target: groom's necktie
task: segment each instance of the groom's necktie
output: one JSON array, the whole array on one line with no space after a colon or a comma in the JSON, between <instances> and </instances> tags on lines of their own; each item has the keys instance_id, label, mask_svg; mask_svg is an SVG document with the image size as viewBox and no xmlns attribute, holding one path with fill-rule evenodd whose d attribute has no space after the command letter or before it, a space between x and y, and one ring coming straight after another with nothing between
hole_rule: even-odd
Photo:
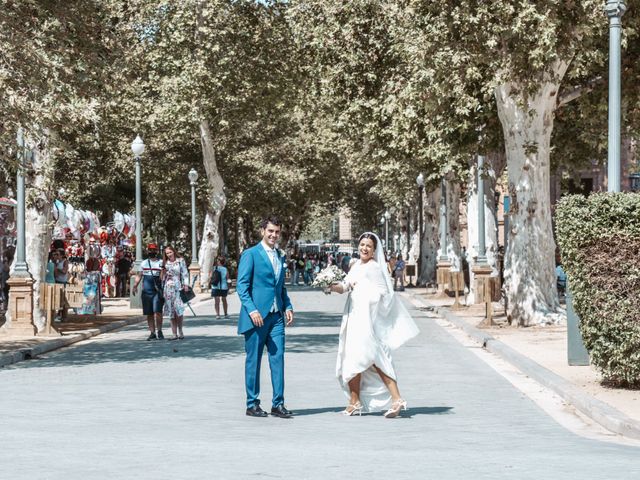
<instances>
[{"instance_id":1,"label":"groom's necktie","mask_svg":"<svg viewBox=\"0 0 640 480\"><path fill-rule=\"evenodd\" d=\"M270 249L269 251L268 249L268 255L270 258L275 277L277 283L278 273L278 264L276 258L276 253L274 249ZM277 301L274 297L274 301L272 307L270 311L273 312L278 312Z\"/></svg>"}]
</instances>

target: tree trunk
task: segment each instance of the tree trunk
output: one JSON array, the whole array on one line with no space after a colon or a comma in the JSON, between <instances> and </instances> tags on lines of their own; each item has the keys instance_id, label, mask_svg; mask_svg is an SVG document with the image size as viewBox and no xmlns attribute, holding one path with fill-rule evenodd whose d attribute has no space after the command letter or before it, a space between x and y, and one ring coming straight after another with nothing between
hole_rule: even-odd
<instances>
[{"instance_id":1,"label":"tree trunk","mask_svg":"<svg viewBox=\"0 0 640 480\"><path fill-rule=\"evenodd\" d=\"M421 269L418 281L419 285L431 284L435 284L436 277L437 255L439 240L439 212L440 186L425 195L423 206L423 226L424 230L422 240L422 256Z\"/></svg>"},{"instance_id":2,"label":"tree trunk","mask_svg":"<svg viewBox=\"0 0 640 480\"><path fill-rule=\"evenodd\" d=\"M485 196L485 237L486 255L488 262L492 269L492 276L499 276L497 261L498 251L498 240L495 195L498 177L503 173L506 158L502 152L489 152L485 158L485 172L484 176ZM467 223L468 245L468 257L470 268L470 290L467 300L471 303L475 303L475 286L474 275L471 269L477 258L479 242L478 235L478 190L477 161L475 157L470 166L470 174L467 189Z\"/></svg>"},{"instance_id":3,"label":"tree trunk","mask_svg":"<svg viewBox=\"0 0 640 480\"><path fill-rule=\"evenodd\" d=\"M238 259L246 247L248 243L247 238L245 227L245 221L243 217L239 216L237 220L237 236L236 234L237 241L237 253Z\"/></svg>"},{"instance_id":4,"label":"tree trunk","mask_svg":"<svg viewBox=\"0 0 640 480\"><path fill-rule=\"evenodd\" d=\"M226 196L224 192L224 183L217 167L215 151L212 134L208 120L201 120L200 126L201 141L205 171L209 184L209 195L205 213L203 233L199 250L200 284L202 289L208 289L209 285L212 267L220 246L220 217L226 205Z\"/></svg>"},{"instance_id":5,"label":"tree trunk","mask_svg":"<svg viewBox=\"0 0 640 480\"><path fill-rule=\"evenodd\" d=\"M567 63L557 62L554 77L545 81L534 95L526 97L522 87L514 84L504 84L497 87L495 93L499 116L504 132L511 203L508 245L505 257L505 285L508 303L507 315L512 324L527 326L560 322L561 317L558 313L559 304L555 281L555 254L556 248L552 228L550 202L550 166L549 162L550 140L560 82L567 68Z\"/></svg>"},{"instance_id":6,"label":"tree trunk","mask_svg":"<svg viewBox=\"0 0 640 480\"><path fill-rule=\"evenodd\" d=\"M52 236L51 227L51 211L53 200L53 167L46 136L34 150L31 165L25 172L26 195L25 224L25 256L29 271L34 280L33 313L33 321L39 333L45 328L46 320L46 312L40 309L40 288L45 279L48 254ZM7 324L11 323L10 311L7 311ZM15 267L15 257L10 271Z\"/></svg>"}]
</instances>

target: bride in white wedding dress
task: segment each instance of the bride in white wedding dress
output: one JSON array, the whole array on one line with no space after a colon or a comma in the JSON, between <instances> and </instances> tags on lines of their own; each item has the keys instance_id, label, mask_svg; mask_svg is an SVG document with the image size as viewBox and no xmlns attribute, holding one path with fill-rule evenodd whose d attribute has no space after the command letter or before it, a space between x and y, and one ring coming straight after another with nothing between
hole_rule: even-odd
<instances>
[{"instance_id":1,"label":"bride in white wedding dress","mask_svg":"<svg viewBox=\"0 0 640 480\"><path fill-rule=\"evenodd\" d=\"M391 352L419 333L418 329L409 313L395 295L392 282L386 267L386 261L380 240L375 234L368 232L361 235L358 248L360 259L354 263L343 282L331 285L330 290L339 293L349 292L340 331L336 375L349 400L349 406L342 412L347 416L386 409L385 417L390 418L398 416L401 410L407 408L407 402L401 397L398 387Z\"/></svg>"}]
</instances>

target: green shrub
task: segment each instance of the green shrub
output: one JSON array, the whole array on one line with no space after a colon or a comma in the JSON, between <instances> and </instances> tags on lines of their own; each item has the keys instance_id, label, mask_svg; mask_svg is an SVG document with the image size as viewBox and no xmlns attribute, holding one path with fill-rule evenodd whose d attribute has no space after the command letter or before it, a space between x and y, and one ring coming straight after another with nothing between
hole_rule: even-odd
<instances>
[{"instance_id":1,"label":"green shrub","mask_svg":"<svg viewBox=\"0 0 640 480\"><path fill-rule=\"evenodd\" d=\"M580 329L593 364L600 370L606 383L623 387L640 387L640 194L626 193L602 193L589 195L588 199L581 195L566 196L559 202L556 212L556 233L564 268L568 276L575 310L580 319Z\"/></svg>"}]
</instances>

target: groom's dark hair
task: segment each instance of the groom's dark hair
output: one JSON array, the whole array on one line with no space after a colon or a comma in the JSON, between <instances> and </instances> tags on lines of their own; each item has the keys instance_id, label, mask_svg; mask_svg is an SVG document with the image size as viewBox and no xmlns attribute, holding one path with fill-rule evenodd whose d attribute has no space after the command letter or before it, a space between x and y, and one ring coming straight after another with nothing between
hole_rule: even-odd
<instances>
[{"instance_id":1,"label":"groom's dark hair","mask_svg":"<svg viewBox=\"0 0 640 480\"><path fill-rule=\"evenodd\" d=\"M274 214L271 214L264 217L263 218L260 223L260 228L265 229L270 222L272 225L281 227L282 226L282 222L278 216Z\"/></svg>"}]
</instances>

